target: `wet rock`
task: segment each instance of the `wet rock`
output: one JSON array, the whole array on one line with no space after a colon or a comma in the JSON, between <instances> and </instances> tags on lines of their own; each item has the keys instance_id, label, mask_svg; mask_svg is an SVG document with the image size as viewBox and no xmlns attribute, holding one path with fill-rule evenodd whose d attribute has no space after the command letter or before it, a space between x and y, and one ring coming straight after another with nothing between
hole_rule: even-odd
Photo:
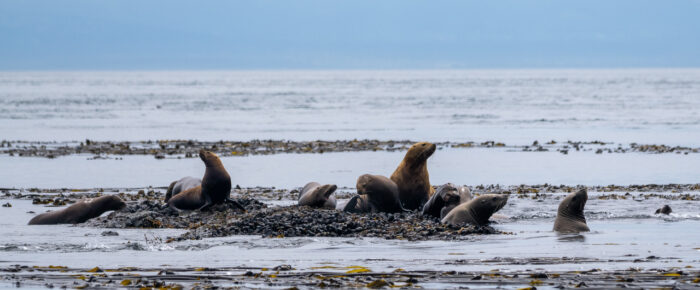
<instances>
[{"instance_id":1,"label":"wet rock","mask_svg":"<svg viewBox=\"0 0 700 290\"><path fill-rule=\"evenodd\" d=\"M104 231L100 234L103 236L119 236L119 233L114 231Z\"/></svg>"},{"instance_id":2,"label":"wet rock","mask_svg":"<svg viewBox=\"0 0 700 290\"><path fill-rule=\"evenodd\" d=\"M8 203L3 204L2 207L8 207L6 208L12 207L11 203L7 202Z\"/></svg>"},{"instance_id":3,"label":"wet rock","mask_svg":"<svg viewBox=\"0 0 700 290\"><path fill-rule=\"evenodd\" d=\"M379 237L389 239L421 240L430 239L462 239L471 234L489 234L498 233L491 227L476 227L468 225L461 227L457 227L441 224L438 219L424 216L418 212L389 214L385 213L359 214L353 214L336 210L318 209L307 207L289 206L285 207L266 208L252 211L239 215L232 219L226 219L219 223L208 223L192 229L187 233L178 238L178 240L237 235L258 235L274 238L308 236L341 237Z\"/></svg>"}]
</instances>

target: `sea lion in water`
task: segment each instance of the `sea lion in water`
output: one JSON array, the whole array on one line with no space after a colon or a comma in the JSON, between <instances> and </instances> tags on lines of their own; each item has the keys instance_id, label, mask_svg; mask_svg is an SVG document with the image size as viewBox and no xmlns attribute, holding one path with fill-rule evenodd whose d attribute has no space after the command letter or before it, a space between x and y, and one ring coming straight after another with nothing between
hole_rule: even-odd
<instances>
[{"instance_id":1,"label":"sea lion in water","mask_svg":"<svg viewBox=\"0 0 700 290\"><path fill-rule=\"evenodd\" d=\"M106 211L123 209L126 205L125 202L115 195L107 195L92 199L82 200L64 209L49 212L37 215L29 221L28 225L66 224L73 224L82 223L90 219L100 216Z\"/></svg>"},{"instance_id":2,"label":"sea lion in water","mask_svg":"<svg viewBox=\"0 0 700 290\"><path fill-rule=\"evenodd\" d=\"M201 179L189 176L188 177L184 177L177 181L173 181L168 188L166 193L165 200L166 204L172 196L176 195L181 192L201 185L202 182Z\"/></svg>"},{"instance_id":3,"label":"sea lion in water","mask_svg":"<svg viewBox=\"0 0 700 290\"><path fill-rule=\"evenodd\" d=\"M391 176L391 180L395 182L399 189L399 196L402 204L405 209L413 210L418 209L425 203L434 192L430 184L427 166L427 160L435 151L437 147L433 144L428 142L420 142L411 146L403 159Z\"/></svg>"},{"instance_id":4,"label":"sea lion in water","mask_svg":"<svg viewBox=\"0 0 700 290\"><path fill-rule=\"evenodd\" d=\"M468 201L470 202L463 203L455 207L440 221L455 226L462 226L466 224L471 224L479 226L488 224L488 221L491 216L506 205L508 199L508 195L498 194L485 194Z\"/></svg>"},{"instance_id":5,"label":"sea lion in water","mask_svg":"<svg viewBox=\"0 0 700 290\"><path fill-rule=\"evenodd\" d=\"M554 231L568 233L575 233L587 231L591 231L587 225L584 213L584 208L587 201L587 192L585 188L570 194L561 201L559 205L558 210L553 229Z\"/></svg>"},{"instance_id":6,"label":"sea lion in water","mask_svg":"<svg viewBox=\"0 0 700 290\"><path fill-rule=\"evenodd\" d=\"M199 156L206 166L205 173L202 179L201 185L186 190L172 196L167 202L169 206L185 210L195 210L193 209L205 210L214 205L226 202L232 203L237 207L244 210L243 206L237 202L230 199L231 183L230 177L218 156L212 152L201 149L199 153Z\"/></svg>"},{"instance_id":7,"label":"sea lion in water","mask_svg":"<svg viewBox=\"0 0 700 290\"><path fill-rule=\"evenodd\" d=\"M424 215L428 215L442 219L446 215L455 207L462 203L469 201L472 197L469 188L464 186L457 188L453 183L447 183L447 184L440 186L430 198L423 207L422 212Z\"/></svg>"},{"instance_id":8,"label":"sea lion in water","mask_svg":"<svg viewBox=\"0 0 700 290\"><path fill-rule=\"evenodd\" d=\"M402 206L399 197L398 186L390 179L384 176L364 174L358 178L356 186L358 195L350 199L343 210L347 212L359 213L366 212L382 212L393 213L406 211Z\"/></svg>"},{"instance_id":9,"label":"sea lion in water","mask_svg":"<svg viewBox=\"0 0 700 290\"><path fill-rule=\"evenodd\" d=\"M316 182L308 182L302 189L299 196L298 205L322 208L335 209L336 205L336 199L332 195L338 187L332 184L327 184L322 186Z\"/></svg>"},{"instance_id":10,"label":"sea lion in water","mask_svg":"<svg viewBox=\"0 0 700 290\"><path fill-rule=\"evenodd\" d=\"M668 205L664 205L663 207L656 210L655 213L656 214L662 214L669 215L672 211L671 207Z\"/></svg>"}]
</instances>

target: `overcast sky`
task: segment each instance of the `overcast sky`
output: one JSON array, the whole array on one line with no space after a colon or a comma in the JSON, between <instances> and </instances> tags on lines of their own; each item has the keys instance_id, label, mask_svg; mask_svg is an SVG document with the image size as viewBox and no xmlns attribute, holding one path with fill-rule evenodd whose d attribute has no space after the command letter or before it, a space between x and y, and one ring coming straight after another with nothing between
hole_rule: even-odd
<instances>
[{"instance_id":1,"label":"overcast sky","mask_svg":"<svg viewBox=\"0 0 700 290\"><path fill-rule=\"evenodd\" d=\"M587 0L583 1L423 1L401 0L390 1L368 0L335 1L331 0L305 1L190 1L156 0L149 1L1 0L0 5L0 70L123 69L432 69L455 68L569 68L594 67L700 67L700 1Z\"/></svg>"}]
</instances>

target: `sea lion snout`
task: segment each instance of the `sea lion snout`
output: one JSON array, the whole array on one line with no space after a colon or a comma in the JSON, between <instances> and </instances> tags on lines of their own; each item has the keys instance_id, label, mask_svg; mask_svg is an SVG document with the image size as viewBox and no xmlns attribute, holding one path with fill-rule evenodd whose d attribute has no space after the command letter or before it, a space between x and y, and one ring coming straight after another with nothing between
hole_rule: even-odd
<instances>
[{"instance_id":1,"label":"sea lion snout","mask_svg":"<svg viewBox=\"0 0 700 290\"><path fill-rule=\"evenodd\" d=\"M420 151L420 153L416 156L420 159L426 159L430 157L436 150L436 145L432 143L428 142L422 142L415 144L411 149L415 148L415 149Z\"/></svg>"},{"instance_id":2,"label":"sea lion snout","mask_svg":"<svg viewBox=\"0 0 700 290\"><path fill-rule=\"evenodd\" d=\"M365 189L372 180L372 176L368 174L364 174L364 175L359 176L356 184L356 188L357 188L359 192L361 189Z\"/></svg>"},{"instance_id":3,"label":"sea lion snout","mask_svg":"<svg viewBox=\"0 0 700 290\"><path fill-rule=\"evenodd\" d=\"M208 151L204 150L205 149L200 149L199 154L199 156L202 161L206 161Z\"/></svg>"},{"instance_id":4,"label":"sea lion snout","mask_svg":"<svg viewBox=\"0 0 700 290\"><path fill-rule=\"evenodd\" d=\"M569 208L570 207L577 210L583 211L586 203L587 201L587 190L585 189L581 189L575 193L569 204Z\"/></svg>"}]
</instances>

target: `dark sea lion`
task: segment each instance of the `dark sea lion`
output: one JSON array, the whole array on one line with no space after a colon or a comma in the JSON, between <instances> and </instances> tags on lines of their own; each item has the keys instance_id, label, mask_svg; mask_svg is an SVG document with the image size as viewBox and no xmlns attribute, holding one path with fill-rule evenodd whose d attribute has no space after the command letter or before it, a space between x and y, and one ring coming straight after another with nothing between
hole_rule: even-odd
<instances>
[{"instance_id":1,"label":"dark sea lion","mask_svg":"<svg viewBox=\"0 0 700 290\"><path fill-rule=\"evenodd\" d=\"M202 182L201 179L189 176L188 177L184 177L179 180L172 182L168 188L164 201L167 203L172 196L176 195L181 192L201 185Z\"/></svg>"},{"instance_id":2,"label":"dark sea lion","mask_svg":"<svg viewBox=\"0 0 700 290\"><path fill-rule=\"evenodd\" d=\"M467 202L471 199L471 193L468 187L461 187L457 188L453 183L447 183L447 184L440 186L430 198L423 207L422 212L424 215L428 215L442 219L455 207L462 203Z\"/></svg>"},{"instance_id":3,"label":"dark sea lion","mask_svg":"<svg viewBox=\"0 0 700 290\"><path fill-rule=\"evenodd\" d=\"M442 220L442 223L447 223L456 226L462 226L466 224L471 224L479 226L488 224L488 221L491 216L506 205L508 199L508 195L498 194L485 194L469 201L461 204L452 209Z\"/></svg>"},{"instance_id":4,"label":"dark sea lion","mask_svg":"<svg viewBox=\"0 0 700 290\"><path fill-rule=\"evenodd\" d=\"M298 205L322 208L335 209L336 205L336 199L332 195L338 187L332 184L327 184L322 186L316 182L308 182L302 189L299 196Z\"/></svg>"},{"instance_id":5,"label":"dark sea lion","mask_svg":"<svg viewBox=\"0 0 700 290\"><path fill-rule=\"evenodd\" d=\"M364 174L358 178L356 186L358 195L350 199L343 210L349 212L357 213L370 212L382 212L393 213L406 211L402 206L399 197L398 186L390 179L384 176Z\"/></svg>"},{"instance_id":6,"label":"dark sea lion","mask_svg":"<svg viewBox=\"0 0 700 290\"><path fill-rule=\"evenodd\" d=\"M82 200L64 209L49 212L37 215L29 221L29 225L67 224L73 224L82 223L90 219L100 216L106 211L123 209L126 205L125 202L121 200L118 196L112 195L107 195L92 199Z\"/></svg>"},{"instance_id":7,"label":"dark sea lion","mask_svg":"<svg viewBox=\"0 0 700 290\"><path fill-rule=\"evenodd\" d=\"M584 208L587 201L587 192L585 188L578 191L570 194L561 201L558 208L557 216L555 220L553 230L558 232L569 233L575 233L587 231L591 231L587 225L584 213Z\"/></svg>"},{"instance_id":8,"label":"dark sea lion","mask_svg":"<svg viewBox=\"0 0 700 290\"><path fill-rule=\"evenodd\" d=\"M429 198L435 192L430 184L427 166L427 159L435 152L436 148L434 144L427 142L420 142L411 146L403 159L391 176L391 180L395 182L398 186L400 199L404 208L411 210L419 209Z\"/></svg>"},{"instance_id":9,"label":"dark sea lion","mask_svg":"<svg viewBox=\"0 0 700 290\"><path fill-rule=\"evenodd\" d=\"M186 190L172 196L167 202L170 206L178 209L189 210L199 209L200 210L206 210L212 206L226 202L232 203L237 207L244 210L243 206L236 202L230 199L231 185L231 179L218 156L210 151L200 150L199 156L206 166L205 173L202 179L201 185Z\"/></svg>"},{"instance_id":10,"label":"dark sea lion","mask_svg":"<svg viewBox=\"0 0 700 290\"><path fill-rule=\"evenodd\" d=\"M656 210L655 213L656 214L662 214L669 215L672 211L671 207L668 205L664 205L663 207Z\"/></svg>"}]
</instances>

